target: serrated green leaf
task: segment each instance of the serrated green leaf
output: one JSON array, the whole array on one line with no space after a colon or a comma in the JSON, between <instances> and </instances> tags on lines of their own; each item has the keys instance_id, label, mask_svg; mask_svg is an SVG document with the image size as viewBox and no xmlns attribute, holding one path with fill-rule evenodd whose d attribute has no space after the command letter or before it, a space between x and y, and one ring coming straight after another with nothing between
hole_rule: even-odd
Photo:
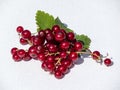
<instances>
[{"instance_id":1,"label":"serrated green leaf","mask_svg":"<svg viewBox=\"0 0 120 90\"><path fill-rule=\"evenodd\" d=\"M38 26L38 30L37 31L41 30L39 29L44 29L42 30L49 28L51 29L54 24L55 24L55 20L53 16L48 14L49 13L46 13L43 11L38 10L35 17L37 26Z\"/></svg>"},{"instance_id":2,"label":"serrated green leaf","mask_svg":"<svg viewBox=\"0 0 120 90\"><path fill-rule=\"evenodd\" d=\"M89 37L83 34L81 35L76 35L76 40L81 41L83 42L84 46L84 48L89 48L91 41Z\"/></svg>"},{"instance_id":3,"label":"serrated green leaf","mask_svg":"<svg viewBox=\"0 0 120 90\"><path fill-rule=\"evenodd\" d=\"M60 21L61 20L57 17L55 20L55 24L59 25L60 27L61 28L65 30L67 31L65 32L72 32L74 31L66 27L68 26L66 25Z\"/></svg>"}]
</instances>

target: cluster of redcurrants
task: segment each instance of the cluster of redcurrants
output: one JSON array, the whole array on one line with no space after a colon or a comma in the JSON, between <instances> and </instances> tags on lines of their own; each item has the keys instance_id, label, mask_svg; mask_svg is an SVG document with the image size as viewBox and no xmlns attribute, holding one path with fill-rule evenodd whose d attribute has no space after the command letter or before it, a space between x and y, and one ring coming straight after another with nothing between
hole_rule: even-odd
<instances>
[{"instance_id":1,"label":"cluster of redcurrants","mask_svg":"<svg viewBox=\"0 0 120 90\"><path fill-rule=\"evenodd\" d=\"M31 60L32 59L39 60L42 62L41 66L45 71L49 71L50 73L54 74L55 77L59 79L63 77L66 73L68 73L71 67L76 63L73 62L76 62L81 54L86 54L86 51L83 50L83 47L84 43L76 40L75 38L75 34L72 32L67 32L63 29L61 29L58 25L54 25L52 28L52 29L41 30L36 33L37 34L33 34L28 30L23 30L25 29L21 26L18 26L16 30L17 30L18 34L20 37L20 42L22 45L26 45L29 44L30 46L27 50L21 49L19 49L15 47L11 49L12 56L14 60L15 61L17 62L22 60L27 61ZM89 55L91 55L93 59L97 60L101 60L101 54L97 51L92 52L94 53L89 52ZM109 58L106 58L104 61L105 65L110 66L112 62L111 61Z\"/></svg>"}]
</instances>

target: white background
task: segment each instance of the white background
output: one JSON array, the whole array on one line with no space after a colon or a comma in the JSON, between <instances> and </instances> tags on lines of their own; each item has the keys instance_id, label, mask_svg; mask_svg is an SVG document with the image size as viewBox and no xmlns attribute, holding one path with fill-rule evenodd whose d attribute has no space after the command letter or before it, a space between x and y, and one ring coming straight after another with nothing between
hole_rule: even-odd
<instances>
[{"instance_id":1,"label":"white background","mask_svg":"<svg viewBox=\"0 0 120 90\"><path fill-rule=\"evenodd\" d=\"M120 90L120 52L119 54L120 48L120 0L0 0L0 90ZM72 29L77 33L81 34L85 34L89 36L90 37L92 41L91 46L91 50L99 50L102 54L106 55L107 51L109 53L109 57L113 59L114 65L110 67L106 67L105 65L100 65L90 58L84 59L84 63L77 65L73 68L72 68L70 73L66 75L63 79L59 80L55 79L53 75L49 75L48 73L43 71L41 68L41 62L33 60L32 60L28 62L23 62L23 61L18 63L14 62L11 57L10 51L12 47L24 48L26 47L19 44L19 40L16 31L16 27L20 25L24 26L25 29L29 29L33 32L36 32L35 15L35 14L37 10L43 10L51 14L55 17L59 16L62 21L68 24L68 26Z\"/></svg>"}]
</instances>

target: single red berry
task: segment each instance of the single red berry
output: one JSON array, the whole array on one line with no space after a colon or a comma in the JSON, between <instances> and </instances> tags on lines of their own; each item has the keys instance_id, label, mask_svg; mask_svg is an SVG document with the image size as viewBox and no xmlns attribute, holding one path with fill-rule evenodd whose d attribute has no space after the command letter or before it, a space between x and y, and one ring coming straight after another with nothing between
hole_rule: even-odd
<instances>
[{"instance_id":1,"label":"single red berry","mask_svg":"<svg viewBox=\"0 0 120 90\"><path fill-rule=\"evenodd\" d=\"M20 44L25 45L29 44L28 43L28 41L26 39L22 38L20 38Z\"/></svg>"},{"instance_id":2,"label":"single red berry","mask_svg":"<svg viewBox=\"0 0 120 90\"><path fill-rule=\"evenodd\" d=\"M44 30L40 30L38 33L39 36L41 37L45 37L46 35L45 31Z\"/></svg>"},{"instance_id":3,"label":"single red berry","mask_svg":"<svg viewBox=\"0 0 120 90\"><path fill-rule=\"evenodd\" d=\"M78 54L75 52L70 52L69 56L69 60L70 58L73 62L74 61L78 59Z\"/></svg>"},{"instance_id":4,"label":"single red berry","mask_svg":"<svg viewBox=\"0 0 120 90\"><path fill-rule=\"evenodd\" d=\"M21 36L25 39L30 39L31 37L31 32L28 30L24 30L21 34Z\"/></svg>"},{"instance_id":5,"label":"single red berry","mask_svg":"<svg viewBox=\"0 0 120 90\"><path fill-rule=\"evenodd\" d=\"M50 44L49 49L48 47L49 52L54 53L56 53L58 49L57 50L57 45L53 44Z\"/></svg>"},{"instance_id":6,"label":"single red berry","mask_svg":"<svg viewBox=\"0 0 120 90\"><path fill-rule=\"evenodd\" d=\"M25 57L26 52L24 51L26 50L20 49L17 51L17 55L22 58Z\"/></svg>"},{"instance_id":7,"label":"single red berry","mask_svg":"<svg viewBox=\"0 0 120 90\"><path fill-rule=\"evenodd\" d=\"M41 64L41 68L46 71L47 71L47 64L48 63L44 62Z\"/></svg>"},{"instance_id":8,"label":"single red berry","mask_svg":"<svg viewBox=\"0 0 120 90\"><path fill-rule=\"evenodd\" d=\"M77 51L81 51L83 48L83 44L80 42L75 42L74 47L75 50Z\"/></svg>"},{"instance_id":9,"label":"single red berry","mask_svg":"<svg viewBox=\"0 0 120 90\"><path fill-rule=\"evenodd\" d=\"M65 39L66 37L65 33L61 31L57 32L55 34L55 40L59 42Z\"/></svg>"},{"instance_id":10,"label":"single red berry","mask_svg":"<svg viewBox=\"0 0 120 90\"><path fill-rule=\"evenodd\" d=\"M55 71L54 76L58 79L62 79L64 75L59 71L57 71L59 70Z\"/></svg>"},{"instance_id":11,"label":"single red berry","mask_svg":"<svg viewBox=\"0 0 120 90\"><path fill-rule=\"evenodd\" d=\"M52 33L52 30L51 29L47 29L43 31L45 31L45 34Z\"/></svg>"},{"instance_id":12,"label":"single red berry","mask_svg":"<svg viewBox=\"0 0 120 90\"><path fill-rule=\"evenodd\" d=\"M68 32L67 35L67 39L71 41L73 41L75 36L73 32Z\"/></svg>"},{"instance_id":13,"label":"single red berry","mask_svg":"<svg viewBox=\"0 0 120 90\"><path fill-rule=\"evenodd\" d=\"M55 69L55 67L54 63L47 63L46 67L47 65L47 70L51 72Z\"/></svg>"},{"instance_id":14,"label":"single red berry","mask_svg":"<svg viewBox=\"0 0 120 90\"><path fill-rule=\"evenodd\" d=\"M16 29L17 32L19 33L23 32L24 28L22 26L18 26Z\"/></svg>"},{"instance_id":15,"label":"single red berry","mask_svg":"<svg viewBox=\"0 0 120 90\"><path fill-rule=\"evenodd\" d=\"M95 51L92 53L92 57L94 60L98 60L100 56L100 52L99 51Z\"/></svg>"},{"instance_id":16,"label":"single red berry","mask_svg":"<svg viewBox=\"0 0 120 90\"><path fill-rule=\"evenodd\" d=\"M44 53L40 53L39 55L38 53L38 59L41 61L45 61L46 57Z\"/></svg>"},{"instance_id":17,"label":"single red berry","mask_svg":"<svg viewBox=\"0 0 120 90\"><path fill-rule=\"evenodd\" d=\"M28 51L29 55L33 58L37 58L38 56L37 47L35 46L31 46Z\"/></svg>"},{"instance_id":18,"label":"single red berry","mask_svg":"<svg viewBox=\"0 0 120 90\"><path fill-rule=\"evenodd\" d=\"M111 66L112 64L112 63L111 59L107 58L104 60L104 64L107 66Z\"/></svg>"},{"instance_id":19,"label":"single red berry","mask_svg":"<svg viewBox=\"0 0 120 90\"><path fill-rule=\"evenodd\" d=\"M62 65L67 66L65 67L71 68L73 63L71 59L62 59L61 64Z\"/></svg>"},{"instance_id":20,"label":"single red berry","mask_svg":"<svg viewBox=\"0 0 120 90\"><path fill-rule=\"evenodd\" d=\"M18 48L15 47L11 49L11 53L13 56L16 52L17 53Z\"/></svg>"},{"instance_id":21,"label":"single red berry","mask_svg":"<svg viewBox=\"0 0 120 90\"><path fill-rule=\"evenodd\" d=\"M66 41L62 41L60 44L60 48L63 50L67 50L70 46L70 42Z\"/></svg>"},{"instance_id":22,"label":"single red berry","mask_svg":"<svg viewBox=\"0 0 120 90\"><path fill-rule=\"evenodd\" d=\"M67 56L67 53L65 51L61 51L63 52L60 52L59 56L61 57L59 58L64 58L64 60Z\"/></svg>"},{"instance_id":23,"label":"single red berry","mask_svg":"<svg viewBox=\"0 0 120 90\"><path fill-rule=\"evenodd\" d=\"M45 39L46 37L47 42L50 42L54 40L54 36L53 33L47 33Z\"/></svg>"},{"instance_id":24,"label":"single red berry","mask_svg":"<svg viewBox=\"0 0 120 90\"><path fill-rule=\"evenodd\" d=\"M67 73L68 69L66 66L62 65L58 66L57 70L64 74Z\"/></svg>"},{"instance_id":25,"label":"single red berry","mask_svg":"<svg viewBox=\"0 0 120 90\"><path fill-rule=\"evenodd\" d=\"M49 54L46 59L46 62L50 63L54 63L55 59L56 58L52 55L50 56Z\"/></svg>"},{"instance_id":26,"label":"single red berry","mask_svg":"<svg viewBox=\"0 0 120 90\"><path fill-rule=\"evenodd\" d=\"M15 62L18 62L22 60L22 58L17 55L17 53L12 56L14 57L12 57Z\"/></svg>"},{"instance_id":27,"label":"single red berry","mask_svg":"<svg viewBox=\"0 0 120 90\"><path fill-rule=\"evenodd\" d=\"M60 31L60 27L58 25L54 25L52 28L52 31L55 33L59 31Z\"/></svg>"}]
</instances>

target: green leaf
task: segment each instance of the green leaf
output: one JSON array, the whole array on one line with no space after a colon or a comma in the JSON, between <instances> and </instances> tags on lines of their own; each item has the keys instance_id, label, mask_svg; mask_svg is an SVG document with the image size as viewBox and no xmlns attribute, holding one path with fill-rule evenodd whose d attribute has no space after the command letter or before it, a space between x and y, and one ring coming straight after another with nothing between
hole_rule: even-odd
<instances>
[{"instance_id":1,"label":"green leaf","mask_svg":"<svg viewBox=\"0 0 120 90\"><path fill-rule=\"evenodd\" d=\"M57 17L55 20L55 24L61 26L59 27L63 29L67 31L65 32L72 32L74 31L66 27L68 26L66 25L60 21L61 20Z\"/></svg>"},{"instance_id":2,"label":"green leaf","mask_svg":"<svg viewBox=\"0 0 120 90\"><path fill-rule=\"evenodd\" d=\"M50 30L55 23L55 20L53 16L48 14L49 13L46 13L43 11L38 10L35 17L37 26L38 26L38 31L42 29L44 30L45 29L50 28Z\"/></svg>"},{"instance_id":3,"label":"green leaf","mask_svg":"<svg viewBox=\"0 0 120 90\"><path fill-rule=\"evenodd\" d=\"M85 49L88 48L89 48L91 41L89 37L83 34L81 35L76 35L76 40L81 41L82 41Z\"/></svg>"}]
</instances>

